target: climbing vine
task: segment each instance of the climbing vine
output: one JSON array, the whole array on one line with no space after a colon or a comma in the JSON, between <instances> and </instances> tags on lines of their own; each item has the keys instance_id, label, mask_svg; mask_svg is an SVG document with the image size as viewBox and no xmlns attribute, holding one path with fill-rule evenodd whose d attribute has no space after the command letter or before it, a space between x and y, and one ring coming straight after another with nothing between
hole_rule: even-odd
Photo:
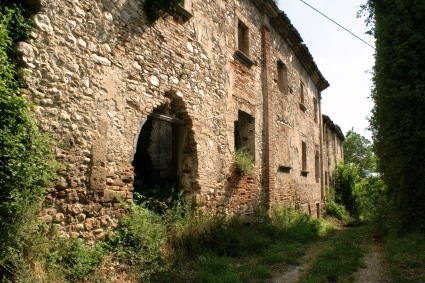
<instances>
[{"instance_id":1,"label":"climbing vine","mask_svg":"<svg viewBox=\"0 0 425 283\"><path fill-rule=\"evenodd\" d=\"M184 2L182 1L184 0L145 0L145 1L144 5L147 17L150 22L153 22L158 19L161 13L161 11L175 11L178 5Z\"/></svg>"}]
</instances>

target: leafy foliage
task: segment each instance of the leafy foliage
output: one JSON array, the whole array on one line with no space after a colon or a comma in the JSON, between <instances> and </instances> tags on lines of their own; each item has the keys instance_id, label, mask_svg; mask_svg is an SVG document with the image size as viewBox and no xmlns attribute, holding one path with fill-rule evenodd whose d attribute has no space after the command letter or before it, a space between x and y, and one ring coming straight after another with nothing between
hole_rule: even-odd
<instances>
[{"instance_id":1,"label":"leafy foliage","mask_svg":"<svg viewBox=\"0 0 425 283\"><path fill-rule=\"evenodd\" d=\"M423 204L425 200L425 149L425 117L423 113L425 106L425 53L420 46L425 46L425 5L421 2L416 2L396 0L385 0L381 1L369 0L365 7L375 21L374 32L376 40L376 58L374 84L372 95L375 104L371 121L376 152L378 159L378 167L387 186L393 202L398 213L399 231L414 230L425 231L425 210Z\"/></svg>"},{"instance_id":2,"label":"leafy foliage","mask_svg":"<svg viewBox=\"0 0 425 283\"><path fill-rule=\"evenodd\" d=\"M235 152L234 159L237 171L240 173L250 174L252 172L254 164L254 160L251 154L245 150L241 149L243 150L236 150Z\"/></svg>"},{"instance_id":3,"label":"leafy foliage","mask_svg":"<svg viewBox=\"0 0 425 283\"><path fill-rule=\"evenodd\" d=\"M345 207L350 214L355 217L359 215L359 205L357 200L355 196L355 189L356 185L360 180L359 174L359 170L357 165L352 163L348 164L339 163L337 166L335 180L335 201L345 206Z\"/></svg>"},{"instance_id":4,"label":"leafy foliage","mask_svg":"<svg viewBox=\"0 0 425 283\"><path fill-rule=\"evenodd\" d=\"M346 134L346 139L343 144L344 150L344 162L347 164L353 163L358 165L359 171L360 176L364 178L372 173L376 172L376 159L372 150L372 146L370 141L365 137L357 133L353 130L349 130Z\"/></svg>"},{"instance_id":5,"label":"leafy foliage","mask_svg":"<svg viewBox=\"0 0 425 283\"><path fill-rule=\"evenodd\" d=\"M177 5L183 2L183 0L146 0L144 5L148 19L149 21L153 22L159 18L161 10L162 11L173 11L176 9Z\"/></svg>"},{"instance_id":6,"label":"leafy foliage","mask_svg":"<svg viewBox=\"0 0 425 283\"><path fill-rule=\"evenodd\" d=\"M339 203L337 203L332 199L327 199L326 206L326 214L330 216L333 216L340 220L345 224L347 224L350 220L350 215L346 209L345 206Z\"/></svg>"},{"instance_id":7,"label":"leafy foliage","mask_svg":"<svg viewBox=\"0 0 425 283\"><path fill-rule=\"evenodd\" d=\"M33 242L33 234L40 228L35 215L44 198L44 188L48 186L54 176L55 166L54 158L51 152L48 140L40 134L29 112L30 105L21 95L22 84L17 77L17 60L14 56L12 47L15 42L25 39L31 27L30 22L25 18L21 7L8 1L0 3L0 138L0 247L0 269L8 270L13 274L15 269L21 265L23 256Z\"/></svg>"}]
</instances>

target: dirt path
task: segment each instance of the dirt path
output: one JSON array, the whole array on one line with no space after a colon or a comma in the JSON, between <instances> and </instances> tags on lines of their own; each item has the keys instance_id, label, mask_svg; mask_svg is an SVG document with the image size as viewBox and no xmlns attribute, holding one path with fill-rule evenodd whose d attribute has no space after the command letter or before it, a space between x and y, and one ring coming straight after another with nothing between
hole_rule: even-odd
<instances>
[{"instance_id":1,"label":"dirt path","mask_svg":"<svg viewBox=\"0 0 425 283\"><path fill-rule=\"evenodd\" d=\"M365 254L364 259L365 268L359 269L354 275L354 283L368 283L372 282L377 283L388 283L392 282L390 275L389 269L385 261L384 252L382 244L383 243L375 242L370 245L370 251Z\"/></svg>"},{"instance_id":2,"label":"dirt path","mask_svg":"<svg viewBox=\"0 0 425 283\"><path fill-rule=\"evenodd\" d=\"M305 255L300 259L301 265L295 266L290 266L282 272L276 273L271 281L273 283L298 283L304 273L304 271L308 270L319 252L321 243L320 242L314 244L307 250Z\"/></svg>"},{"instance_id":3,"label":"dirt path","mask_svg":"<svg viewBox=\"0 0 425 283\"><path fill-rule=\"evenodd\" d=\"M387 264L385 261L384 248L381 242L372 240L364 257L364 267L359 269L358 271L353 274L354 283L390 283L392 282L389 269ZM298 266L291 266L287 269L275 275L271 281L274 283L298 283L306 270L307 271L315 260L321 249L321 244L317 243L311 246L306 253L306 254L301 260L302 264ZM329 238L327 242L332 241Z\"/></svg>"}]
</instances>

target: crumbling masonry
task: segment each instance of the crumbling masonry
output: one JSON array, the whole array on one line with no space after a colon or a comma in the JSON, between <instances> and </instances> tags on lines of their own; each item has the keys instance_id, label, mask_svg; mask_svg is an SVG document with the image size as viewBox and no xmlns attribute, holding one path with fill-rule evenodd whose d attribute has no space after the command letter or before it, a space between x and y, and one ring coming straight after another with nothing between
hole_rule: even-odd
<instances>
[{"instance_id":1,"label":"crumbling masonry","mask_svg":"<svg viewBox=\"0 0 425 283\"><path fill-rule=\"evenodd\" d=\"M327 153L323 140L323 123L321 111L321 93L328 85L298 33L272 0L187 0L173 13L164 13L154 24L148 24L141 0L44 0L34 19L35 28L30 40L17 46L28 69L25 79L29 88L28 96L36 105L34 113L41 129L51 135L56 142L55 153L62 166L55 187L49 190L48 201L53 205L40 213L46 221L56 223L72 237L100 238L115 225L124 212L119 200L132 202L134 188L173 186L181 189L194 205L206 211L242 215L252 214L255 208L284 204L296 206L315 216L320 216L325 193L324 162L336 158L336 152ZM247 175L236 174L233 165L235 149L243 149L255 157L254 173Z\"/></svg>"}]
</instances>

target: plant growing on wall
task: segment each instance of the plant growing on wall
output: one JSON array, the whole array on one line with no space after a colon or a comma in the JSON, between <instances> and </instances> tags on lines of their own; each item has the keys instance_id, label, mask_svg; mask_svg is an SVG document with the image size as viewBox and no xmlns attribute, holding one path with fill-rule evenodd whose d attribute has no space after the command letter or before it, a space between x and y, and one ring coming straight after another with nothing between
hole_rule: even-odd
<instances>
[{"instance_id":1,"label":"plant growing on wall","mask_svg":"<svg viewBox=\"0 0 425 283\"><path fill-rule=\"evenodd\" d=\"M253 157L250 153L243 149L240 149L235 151L234 160L236 168L236 170L240 173L250 174L251 173L253 169L254 161Z\"/></svg>"},{"instance_id":2,"label":"plant growing on wall","mask_svg":"<svg viewBox=\"0 0 425 283\"><path fill-rule=\"evenodd\" d=\"M149 22L153 22L159 18L161 11L175 11L178 5L184 2L182 1L184 0L145 0L144 6Z\"/></svg>"}]
</instances>

